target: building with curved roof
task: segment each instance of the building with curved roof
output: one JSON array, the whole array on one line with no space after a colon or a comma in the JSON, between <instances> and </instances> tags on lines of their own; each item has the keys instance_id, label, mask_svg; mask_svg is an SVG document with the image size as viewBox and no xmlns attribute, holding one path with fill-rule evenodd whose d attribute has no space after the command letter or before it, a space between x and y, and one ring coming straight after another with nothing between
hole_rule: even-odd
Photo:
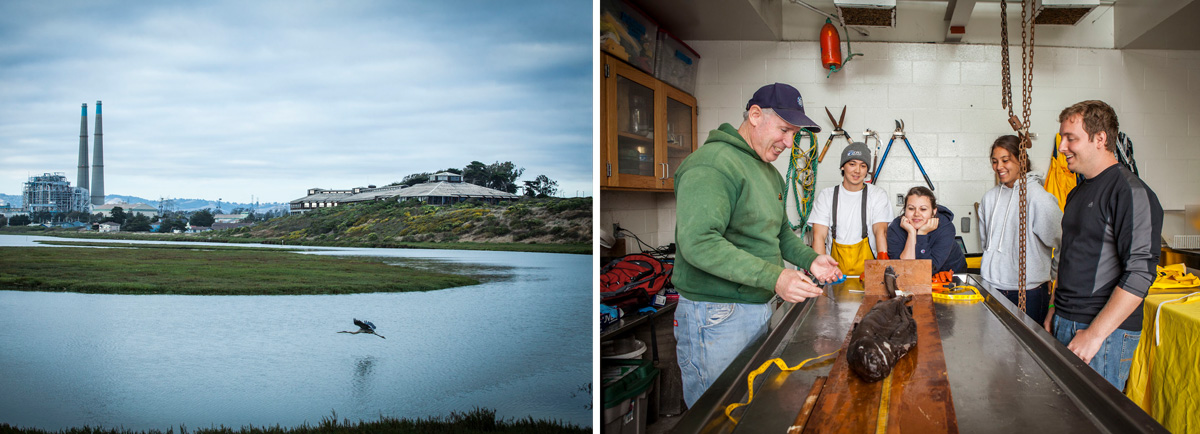
<instances>
[{"instance_id":1,"label":"building with curved roof","mask_svg":"<svg viewBox=\"0 0 1200 434\"><path fill-rule=\"evenodd\" d=\"M506 200L518 200L520 196L510 193L464 182L461 175L450 172L440 172L430 176L429 181L411 186L394 185L376 188L375 186L359 187L348 190L326 190L317 188L309 189L307 196L289 202L291 213L303 213L314 209L339 206L344 204L384 200L403 200L414 199L433 205L451 204L471 200L494 203Z\"/></svg>"}]
</instances>

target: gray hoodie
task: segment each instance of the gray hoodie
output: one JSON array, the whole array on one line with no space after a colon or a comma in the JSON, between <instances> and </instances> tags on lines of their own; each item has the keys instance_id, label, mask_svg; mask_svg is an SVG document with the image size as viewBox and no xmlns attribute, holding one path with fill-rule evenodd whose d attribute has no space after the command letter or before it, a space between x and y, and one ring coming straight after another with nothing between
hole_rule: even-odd
<instances>
[{"instance_id":1,"label":"gray hoodie","mask_svg":"<svg viewBox=\"0 0 1200 434\"><path fill-rule=\"evenodd\" d=\"M994 288L1006 290L1017 290L1019 285L1019 187L1015 182L1013 189L1000 184L985 193L978 212L981 243L984 249L981 264L981 276ZM1027 184L1026 289L1034 289L1043 283L1054 279L1057 272L1057 258L1052 256L1052 249L1060 246L1062 212L1058 207L1057 199L1045 190L1033 176Z\"/></svg>"}]
</instances>

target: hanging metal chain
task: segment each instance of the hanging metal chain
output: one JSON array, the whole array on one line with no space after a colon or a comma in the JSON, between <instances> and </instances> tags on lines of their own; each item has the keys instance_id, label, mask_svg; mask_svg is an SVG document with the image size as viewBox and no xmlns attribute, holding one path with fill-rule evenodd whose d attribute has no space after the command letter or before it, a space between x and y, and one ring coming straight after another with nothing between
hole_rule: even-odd
<instances>
[{"instance_id":1,"label":"hanging metal chain","mask_svg":"<svg viewBox=\"0 0 1200 434\"><path fill-rule=\"evenodd\" d=\"M1028 155L1026 150L1028 141L1027 137L1022 139L1019 160L1020 170L1019 168L1020 177L1018 181L1019 185L1019 240L1020 244L1019 249L1019 301L1018 306L1022 312L1026 312L1026 285L1027 277L1026 273L1027 261L1027 222L1028 218L1027 205L1027 182L1026 169L1029 163Z\"/></svg>"},{"instance_id":2,"label":"hanging metal chain","mask_svg":"<svg viewBox=\"0 0 1200 434\"><path fill-rule=\"evenodd\" d=\"M1027 150L1032 147L1029 132L1031 117L1034 41L1034 25L1029 14L1032 0L1022 0L1021 22L1022 36L1022 120L1015 116L1012 102L1011 77L1008 52L1007 14L1006 1L1001 0L1002 93L1002 106L1008 109L1009 122L1020 138L1018 161L1019 185L1019 276L1018 289L1019 295L1018 306L1021 311L1026 311L1026 287L1028 211L1027 170L1029 163Z\"/></svg>"},{"instance_id":3,"label":"hanging metal chain","mask_svg":"<svg viewBox=\"0 0 1200 434\"><path fill-rule=\"evenodd\" d=\"M1020 140L1019 171L1020 175L1019 208L1019 271L1019 307L1024 313L1026 309L1027 255L1028 199L1026 169L1029 165L1028 152L1032 145L1029 133L1031 118L1032 90L1034 47L1034 25L1032 16L1027 17L1027 11L1031 8L1033 0L1023 0L1022 7L1022 91L1023 97L1022 118L1022 127L1019 133ZM1028 37L1025 36L1028 29Z\"/></svg>"},{"instance_id":4,"label":"hanging metal chain","mask_svg":"<svg viewBox=\"0 0 1200 434\"><path fill-rule=\"evenodd\" d=\"M1010 118L1012 114L1011 93L1011 88L1009 56L1009 49L1007 25L1007 10L1006 6L1007 0L1000 0L1001 12L1001 41L1002 63L1001 79L1002 85L1002 93L1001 98L1002 108L1009 109Z\"/></svg>"},{"instance_id":5,"label":"hanging metal chain","mask_svg":"<svg viewBox=\"0 0 1200 434\"><path fill-rule=\"evenodd\" d=\"M1032 92L1034 49L1034 40L1035 24L1033 23L1034 17L1031 16L1026 19L1027 11L1033 7L1033 0L1025 0L1022 5L1022 39L1023 111L1023 127L1026 136L1030 127ZM1031 143L1027 137L1023 141L1027 148L1031 147ZM1026 30L1028 30L1028 37L1026 37Z\"/></svg>"}]
</instances>

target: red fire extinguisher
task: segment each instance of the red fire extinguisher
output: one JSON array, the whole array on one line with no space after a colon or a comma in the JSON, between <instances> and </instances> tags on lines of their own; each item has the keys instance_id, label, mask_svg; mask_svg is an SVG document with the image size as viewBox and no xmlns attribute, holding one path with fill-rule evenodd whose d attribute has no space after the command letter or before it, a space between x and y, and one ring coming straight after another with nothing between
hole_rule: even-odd
<instances>
[{"instance_id":1,"label":"red fire extinguisher","mask_svg":"<svg viewBox=\"0 0 1200 434\"><path fill-rule=\"evenodd\" d=\"M838 31L832 24L830 19L827 18L826 22L820 32L821 57L824 68L832 72L836 72L842 65L842 58L840 48L840 40Z\"/></svg>"}]
</instances>

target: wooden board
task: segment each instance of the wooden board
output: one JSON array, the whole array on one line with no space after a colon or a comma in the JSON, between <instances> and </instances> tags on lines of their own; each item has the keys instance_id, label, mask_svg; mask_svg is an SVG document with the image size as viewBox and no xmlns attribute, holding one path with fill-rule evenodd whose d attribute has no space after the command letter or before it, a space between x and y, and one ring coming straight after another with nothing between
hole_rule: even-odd
<instances>
[{"instance_id":1,"label":"wooden board","mask_svg":"<svg viewBox=\"0 0 1200 434\"><path fill-rule=\"evenodd\" d=\"M803 430L804 433L958 433L957 425L939 332L933 310L930 261L924 260L880 260L867 261L862 280L867 294L854 319L855 324L877 302L885 298L882 283L883 270L890 265L897 272L899 289L916 293L911 304L918 329L918 345L898 362L891 373L886 426L879 430L880 406L885 381L866 383L849 369L845 355L851 338L848 334Z\"/></svg>"},{"instance_id":2,"label":"wooden board","mask_svg":"<svg viewBox=\"0 0 1200 434\"><path fill-rule=\"evenodd\" d=\"M884 272L888 266L892 266L897 275L897 284L899 289L914 294L932 294L932 266L930 260L867 260L864 264L864 272L862 281L866 296L887 296L883 283ZM867 311L859 309L862 314Z\"/></svg>"},{"instance_id":3,"label":"wooden board","mask_svg":"<svg viewBox=\"0 0 1200 434\"><path fill-rule=\"evenodd\" d=\"M802 432L810 416L818 398L828 377L817 377L814 381L809 393L805 400L800 412L792 425L788 430L788 434Z\"/></svg>"}]
</instances>

